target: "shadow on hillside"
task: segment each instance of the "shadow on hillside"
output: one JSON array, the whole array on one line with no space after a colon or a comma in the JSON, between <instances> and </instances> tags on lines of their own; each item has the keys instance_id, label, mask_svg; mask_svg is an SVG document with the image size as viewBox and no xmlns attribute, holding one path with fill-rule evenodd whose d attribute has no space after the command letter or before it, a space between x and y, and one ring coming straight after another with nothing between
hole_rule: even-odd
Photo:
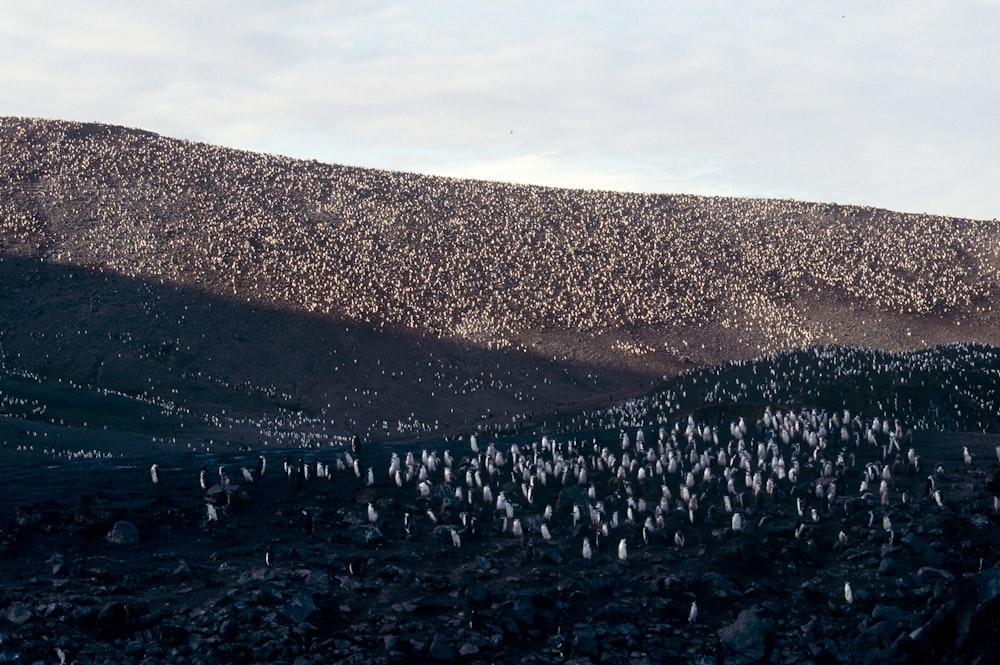
<instances>
[{"instance_id":1,"label":"shadow on hillside","mask_svg":"<svg viewBox=\"0 0 1000 665\"><path fill-rule=\"evenodd\" d=\"M377 440L400 436L467 431L485 425L502 428L542 421L549 415L647 392L657 376L618 368L564 362L513 349L490 350L410 331L381 329L351 321L304 314L255 303L225 300L191 288L132 279L110 272L0 255L0 356L6 369L141 395L155 396L196 411L255 414L287 408L327 419L344 432L356 432Z\"/></svg>"}]
</instances>

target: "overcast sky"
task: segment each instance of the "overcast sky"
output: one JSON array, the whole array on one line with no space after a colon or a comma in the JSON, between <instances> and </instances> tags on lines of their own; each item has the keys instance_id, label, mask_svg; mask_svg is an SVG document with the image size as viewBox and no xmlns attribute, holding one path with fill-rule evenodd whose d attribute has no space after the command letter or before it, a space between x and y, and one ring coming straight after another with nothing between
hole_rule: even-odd
<instances>
[{"instance_id":1,"label":"overcast sky","mask_svg":"<svg viewBox=\"0 0 1000 665\"><path fill-rule=\"evenodd\" d=\"M328 162L442 175L594 189L773 197L870 205L897 210L991 219L1000 214L1000 0L958 1L733 2L675 1L623 2L282 0L112 1L0 0L0 114L113 123L146 129L162 135Z\"/></svg>"}]
</instances>

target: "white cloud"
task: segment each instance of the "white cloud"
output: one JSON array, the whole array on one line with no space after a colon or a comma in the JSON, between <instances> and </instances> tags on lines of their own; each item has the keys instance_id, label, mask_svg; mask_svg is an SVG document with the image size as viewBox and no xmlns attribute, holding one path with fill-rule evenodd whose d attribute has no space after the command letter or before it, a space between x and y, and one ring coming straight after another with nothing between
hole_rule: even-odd
<instances>
[{"instance_id":1,"label":"white cloud","mask_svg":"<svg viewBox=\"0 0 1000 665\"><path fill-rule=\"evenodd\" d=\"M74 3L36 0L7 3L0 31L1 83L10 101L4 113L120 123L168 135L339 163L564 186L789 197L979 217L1000 217L999 135L994 120L1000 86L991 69L1000 61L1000 6L996 3L871 3L854 0L835 5L765 2L502 3L398 2L184 2L154 5L119 2Z\"/></svg>"}]
</instances>

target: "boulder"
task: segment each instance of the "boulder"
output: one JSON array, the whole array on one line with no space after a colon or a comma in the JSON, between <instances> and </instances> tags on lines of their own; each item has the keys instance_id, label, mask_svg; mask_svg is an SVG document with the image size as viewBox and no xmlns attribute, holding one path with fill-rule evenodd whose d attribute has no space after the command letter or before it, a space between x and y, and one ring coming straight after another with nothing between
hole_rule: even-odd
<instances>
[{"instance_id":1,"label":"boulder","mask_svg":"<svg viewBox=\"0 0 1000 665\"><path fill-rule=\"evenodd\" d=\"M753 661L759 661L764 658L767 644L767 630L765 624L752 608L741 611L734 623L719 629L718 634L722 643L736 653Z\"/></svg>"},{"instance_id":2,"label":"boulder","mask_svg":"<svg viewBox=\"0 0 1000 665\"><path fill-rule=\"evenodd\" d=\"M133 522L122 520L115 523L107 535L108 542L117 545L129 546L138 544L139 540L139 534L138 529Z\"/></svg>"}]
</instances>

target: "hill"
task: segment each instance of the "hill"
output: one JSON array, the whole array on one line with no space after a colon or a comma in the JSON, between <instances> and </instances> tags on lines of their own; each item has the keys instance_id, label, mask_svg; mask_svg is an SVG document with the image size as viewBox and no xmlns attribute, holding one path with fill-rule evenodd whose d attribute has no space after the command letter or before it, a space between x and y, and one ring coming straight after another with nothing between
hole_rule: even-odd
<instances>
[{"instance_id":1,"label":"hill","mask_svg":"<svg viewBox=\"0 0 1000 665\"><path fill-rule=\"evenodd\" d=\"M308 162L170 139L146 131L95 124L7 118L0 121L0 281L0 352L5 369L169 400L184 407L283 408L327 419L337 430L377 438L466 429L484 423L506 428L644 393L677 371L819 343L900 351L960 341L1000 344L996 303L1000 288L1000 223L899 213L872 208L789 201L578 191L451 179Z\"/></svg>"}]
</instances>

